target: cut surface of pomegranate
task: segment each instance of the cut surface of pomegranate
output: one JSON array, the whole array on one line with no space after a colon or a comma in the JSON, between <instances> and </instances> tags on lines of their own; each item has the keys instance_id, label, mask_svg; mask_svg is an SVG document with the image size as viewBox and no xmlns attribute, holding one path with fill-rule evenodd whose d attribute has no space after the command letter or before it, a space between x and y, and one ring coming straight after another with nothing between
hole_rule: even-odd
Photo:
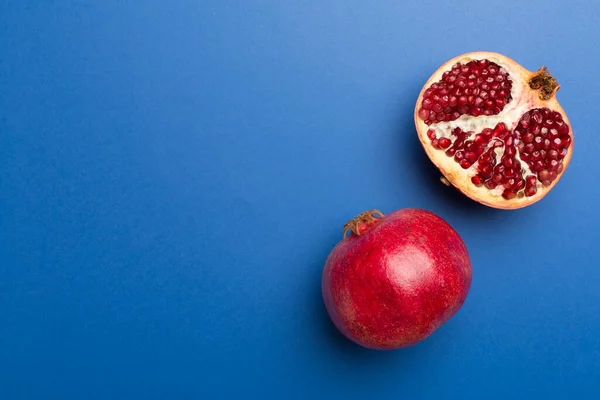
<instances>
[{"instance_id":1,"label":"cut surface of pomegranate","mask_svg":"<svg viewBox=\"0 0 600 400\"><path fill-rule=\"evenodd\" d=\"M529 71L504 55L488 52L475 52L461 55L447 62L434 73L424 86L418 98L414 114L418 136L428 156L439 169L445 179L473 200L495 208L510 209L525 207L543 198L556 184L564 172L571 158L573 146L573 133L566 114L556 99L557 82L544 67L536 72Z\"/></svg>"}]
</instances>

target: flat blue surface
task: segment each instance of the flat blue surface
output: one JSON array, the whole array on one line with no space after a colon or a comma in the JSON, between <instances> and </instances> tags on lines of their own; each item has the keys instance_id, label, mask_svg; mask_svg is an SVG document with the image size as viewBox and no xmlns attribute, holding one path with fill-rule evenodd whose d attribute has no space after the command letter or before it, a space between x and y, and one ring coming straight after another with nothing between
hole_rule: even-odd
<instances>
[{"instance_id":1,"label":"flat blue surface","mask_svg":"<svg viewBox=\"0 0 600 400\"><path fill-rule=\"evenodd\" d=\"M467 399L546 398L600 398L600 293L598 185L594 178L600 167L598 50L600 2L544 1L486 3L456 2L219 0L173 1L1 1L0 9L0 399L245 399L250 398L441 399L456 396ZM576 133L574 157L566 174L554 191L535 206L509 213L481 207L441 185L417 141L411 112L422 84L441 63L458 54L479 49L505 53L531 70L547 64L562 85L559 96ZM328 253L340 238L343 224L359 212L376 207L385 212L404 207L422 207L436 212L457 229L470 249L474 268L472 290L461 312L423 343L400 352L365 351L340 337L327 318L320 295L321 268Z\"/></svg>"}]
</instances>

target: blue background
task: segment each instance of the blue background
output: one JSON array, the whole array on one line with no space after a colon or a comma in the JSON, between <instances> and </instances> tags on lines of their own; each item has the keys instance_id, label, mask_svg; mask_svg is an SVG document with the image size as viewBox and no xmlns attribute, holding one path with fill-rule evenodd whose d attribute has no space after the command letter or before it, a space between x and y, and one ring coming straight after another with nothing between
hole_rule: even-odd
<instances>
[{"instance_id":1,"label":"blue background","mask_svg":"<svg viewBox=\"0 0 600 400\"><path fill-rule=\"evenodd\" d=\"M600 276L598 248L598 186L593 179L599 170L598 99L598 1L507 1L502 3L363 1L43 1L2 1L0 12L0 399L234 398L437 398L502 399L510 396L548 398L595 398L600 392ZM576 134L574 160L556 189L537 205L511 213L485 208L444 187L419 146L411 116L420 87L440 64L459 53L481 49L504 53L532 70L546 64L563 85L558 95ZM343 224L359 212L376 207L385 212L404 207L422 207L438 213L457 229L470 248L474 269L472 291L460 312L425 342L400 352L365 351L339 336L327 318L320 295L321 270L327 254L340 238Z\"/></svg>"}]
</instances>

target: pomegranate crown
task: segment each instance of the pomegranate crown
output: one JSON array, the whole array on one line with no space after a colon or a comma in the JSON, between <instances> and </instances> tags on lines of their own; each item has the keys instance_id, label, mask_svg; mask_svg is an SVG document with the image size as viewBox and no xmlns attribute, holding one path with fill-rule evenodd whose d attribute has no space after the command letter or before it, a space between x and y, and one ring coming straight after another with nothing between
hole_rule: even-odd
<instances>
[{"instance_id":1,"label":"pomegranate crown","mask_svg":"<svg viewBox=\"0 0 600 400\"><path fill-rule=\"evenodd\" d=\"M348 237L348 233L351 232L358 236L360 236L367 228L376 223L379 219L384 217L384 215L381 211L377 210L369 210L358 215L353 219L347 222L344 226L343 235L343 239L346 239Z\"/></svg>"}]
</instances>

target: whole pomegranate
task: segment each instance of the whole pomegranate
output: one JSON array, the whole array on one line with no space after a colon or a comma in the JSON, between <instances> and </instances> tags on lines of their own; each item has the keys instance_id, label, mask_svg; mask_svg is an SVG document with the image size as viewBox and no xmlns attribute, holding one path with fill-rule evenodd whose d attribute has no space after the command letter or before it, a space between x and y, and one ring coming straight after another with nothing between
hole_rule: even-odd
<instances>
[{"instance_id":1,"label":"whole pomegranate","mask_svg":"<svg viewBox=\"0 0 600 400\"><path fill-rule=\"evenodd\" d=\"M440 170L444 179L469 197L483 204L500 209L516 209L532 204L544 197L556 184L564 172L571 158L573 146L572 130L566 114L556 99L558 84L545 67L535 72L528 71L506 56L489 52L475 52L459 56L445 63L432 75L423 88L417 101L414 116L419 138L428 156Z\"/></svg>"},{"instance_id":2,"label":"whole pomegranate","mask_svg":"<svg viewBox=\"0 0 600 400\"><path fill-rule=\"evenodd\" d=\"M417 209L403 209L384 215L376 210L364 212L345 225L342 239L332 251L327 260L322 274L322 292L327 310L333 322L346 337L365 347L375 349L394 349L412 345L426 338L457 312L466 299L471 283L471 263L465 244L454 229L442 219L429 211Z\"/></svg>"}]
</instances>

